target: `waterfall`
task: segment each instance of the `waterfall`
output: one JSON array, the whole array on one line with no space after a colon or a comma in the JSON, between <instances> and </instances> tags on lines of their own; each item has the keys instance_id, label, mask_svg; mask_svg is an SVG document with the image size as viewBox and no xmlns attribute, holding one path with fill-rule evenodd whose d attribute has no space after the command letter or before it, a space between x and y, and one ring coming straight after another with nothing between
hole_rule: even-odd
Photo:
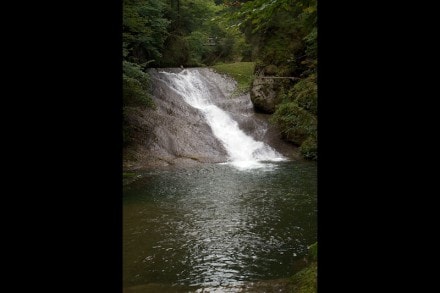
<instances>
[{"instance_id":1,"label":"waterfall","mask_svg":"<svg viewBox=\"0 0 440 293\"><path fill-rule=\"evenodd\" d=\"M207 79L204 78L197 69L186 69L178 73L174 73L162 71L160 73L168 78L168 86L180 95L186 103L202 112L204 118L211 129L214 135L223 145L229 156L229 163L241 170L257 168L265 166L264 162L269 161L281 161L286 159L283 156L262 141L257 141L253 138L242 131L239 127L237 122L231 118L229 114L214 104L217 99L210 90L210 85Z\"/></svg>"}]
</instances>

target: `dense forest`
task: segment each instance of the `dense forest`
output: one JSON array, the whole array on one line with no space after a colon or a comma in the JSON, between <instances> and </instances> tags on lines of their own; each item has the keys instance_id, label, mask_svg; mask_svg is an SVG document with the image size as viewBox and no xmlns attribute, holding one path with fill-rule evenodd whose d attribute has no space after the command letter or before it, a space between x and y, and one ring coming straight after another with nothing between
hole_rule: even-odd
<instances>
[{"instance_id":1,"label":"dense forest","mask_svg":"<svg viewBox=\"0 0 440 293\"><path fill-rule=\"evenodd\" d=\"M150 79L146 69L158 67L178 67L213 66L217 64L248 61L255 62L253 78L249 85L250 96L256 110L273 115L270 121L278 126L284 139L298 146L303 158L317 160L317 0L255 0L251 1L203 0L123 0L123 95L124 111L134 107L155 107L149 94ZM124 145L131 144L130 124L124 119ZM286 78L260 78L264 77L290 77Z\"/></svg>"}]
</instances>

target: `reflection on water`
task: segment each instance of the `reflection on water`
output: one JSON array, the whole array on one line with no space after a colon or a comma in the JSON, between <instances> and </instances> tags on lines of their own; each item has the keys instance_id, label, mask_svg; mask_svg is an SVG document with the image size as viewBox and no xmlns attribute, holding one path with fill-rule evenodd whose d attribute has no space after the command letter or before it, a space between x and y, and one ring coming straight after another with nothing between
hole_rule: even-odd
<instances>
[{"instance_id":1,"label":"reflection on water","mask_svg":"<svg viewBox=\"0 0 440 293\"><path fill-rule=\"evenodd\" d=\"M316 163L281 162L271 163L271 167L241 171L226 164L211 165L200 168L181 170L144 173L141 179L125 187L123 208L124 224L123 244L124 248L124 287L169 285L175 288L189 288L194 291L204 288L229 288L227 292L234 292L234 288L239 288L251 281L285 278L292 274L295 260L302 258L307 253L307 246L316 241Z\"/></svg>"}]
</instances>

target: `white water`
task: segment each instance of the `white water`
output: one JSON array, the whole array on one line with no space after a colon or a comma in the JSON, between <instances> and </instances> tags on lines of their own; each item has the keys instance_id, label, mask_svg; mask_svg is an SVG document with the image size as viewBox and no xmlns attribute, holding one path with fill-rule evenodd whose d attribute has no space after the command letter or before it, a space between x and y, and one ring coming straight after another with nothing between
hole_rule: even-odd
<instances>
[{"instance_id":1,"label":"white water","mask_svg":"<svg viewBox=\"0 0 440 293\"><path fill-rule=\"evenodd\" d=\"M215 105L211 101L211 94L206 83L208 83L197 70L185 70L179 73L160 72L170 77L171 82L169 86L182 96L186 103L202 112L213 133L221 142L227 151L230 158L230 164L241 170L265 167L264 161L281 161L286 159L283 156L261 141L257 141L243 132L238 126L238 123L231 118L227 113Z\"/></svg>"}]
</instances>

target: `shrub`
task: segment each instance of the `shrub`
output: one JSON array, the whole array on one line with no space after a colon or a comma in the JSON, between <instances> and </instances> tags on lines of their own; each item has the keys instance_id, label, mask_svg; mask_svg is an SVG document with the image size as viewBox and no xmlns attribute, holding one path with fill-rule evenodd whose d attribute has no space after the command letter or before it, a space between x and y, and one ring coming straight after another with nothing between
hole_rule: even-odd
<instances>
[{"instance_id":1,"label":"shrub","mask_svg":"<svg viewBox=\"0 0 440 293\"><path fill-rule=\"evenodd\" d=\"M304 109L298 106L296 102L281 103L277 108L271 119L271 121L275 123L279 126L283 136L288 140L300 146L310 135L315 135L316 133L317 122L316 117Z\"/></svg>"},{"instance_id":2,"label":"shrub","mask_svg":"<svg viewBox=\"0 0 440 293\"><path fill-rule=\"evenodd\" d=\"M308 78L301 80L293 86L292 96L296 101L299 106L307 110L316 116L317 112L317 91L316 76L311 74Z\"/></svg>"},{"instance_id":3,"label":"shrub","mask_svg":"<svg viewBox=\"0 0 440 293\"><path fill-rule=\"evenodd\" d=\"M154 108L154 103L149 94L150 86L150 82L149 75L141 70L140 66L134 63L123 61L123 102L124 106L132 106L147 107Z\"/></svg>"},{"instance_id":4,"label":"shrub","mask_svg":"<svg viewBox=\"0 0 440 293\"><path fill-rule=\"evenodd\" d=\"M301 144L300 149L301 155L305 158L311 160L317 160L317 141L315 136L313 135L311 136L310 136Z\"/></svg>"}]
</instances>

